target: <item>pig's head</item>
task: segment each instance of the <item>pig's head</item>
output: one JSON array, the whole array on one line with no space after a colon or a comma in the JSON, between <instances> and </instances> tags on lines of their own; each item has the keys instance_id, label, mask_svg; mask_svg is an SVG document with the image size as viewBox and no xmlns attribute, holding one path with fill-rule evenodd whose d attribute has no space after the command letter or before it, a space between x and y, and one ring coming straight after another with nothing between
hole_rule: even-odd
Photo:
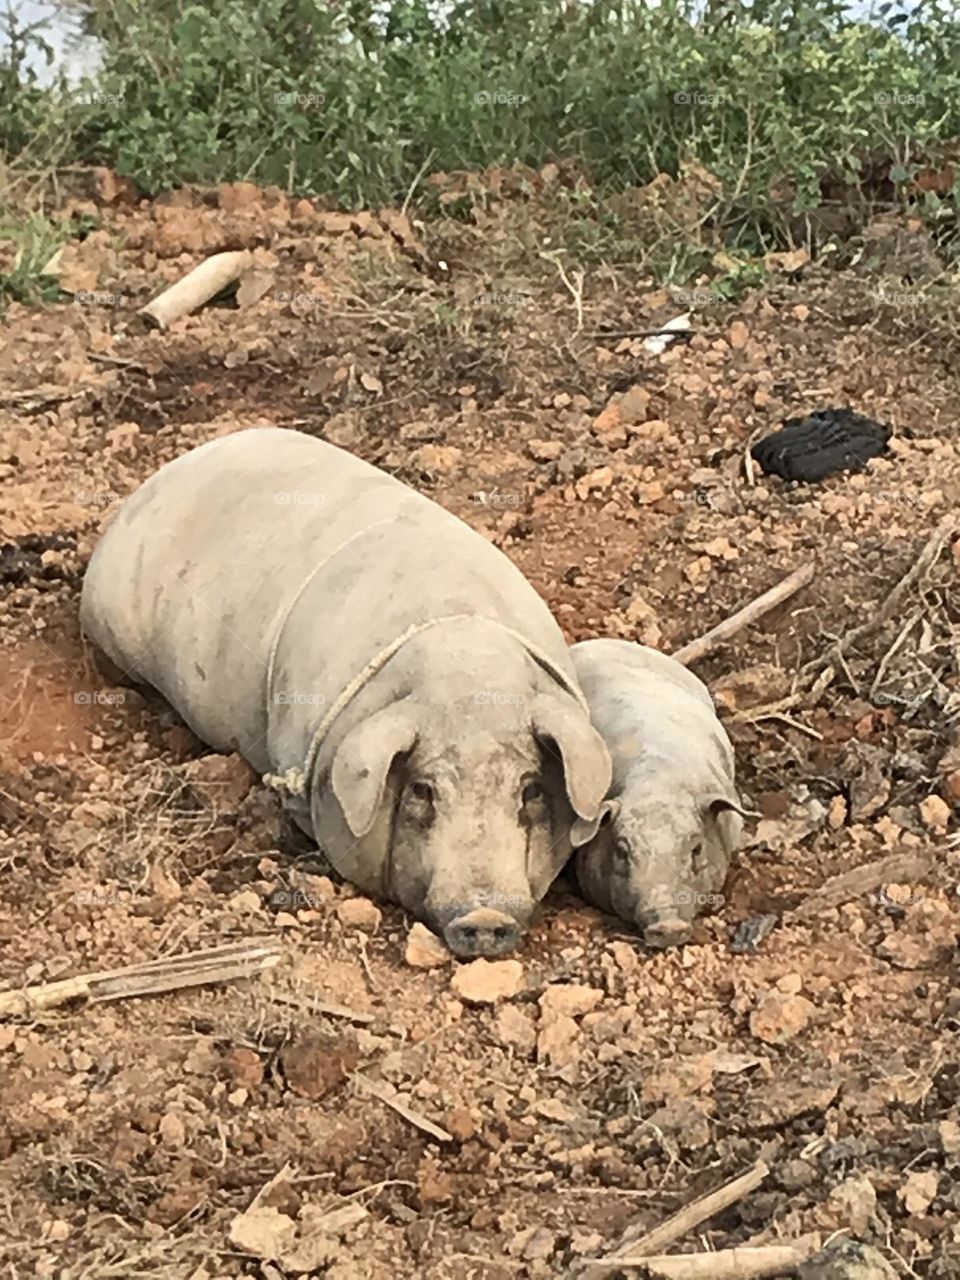
<instances>
[{"instance_id":1,"label":"pig's head","mask_svg":"<svg viewBox=\"0 0 960 1280\"><path fill-rule=\"evenodd\" d=\"M355 845L375 844L374 858L383 858L381 891L425 921L458 956L498 956L512 951L532 913L569 856L572 823L596 821L612 776L608 751L582 707L570 693L545 678L524 694L463 692L442 702L408 694L357 723L337 745L328 781ZM349 849L343 859L330 852L341 871L351 877Z\"/></svg>"},{"instance_id":2,"label":"pig's head","mask_svg":"<svg viewBox=\"0 0 960 1280\"><path fill-rule=\"evenodd\" d=\"M585 896L593 904L632 923L649 946L664 947L688 941L694 916L712 904L722 887L733 855L740 841L743 812L735 796L725 791L699 796L678 787L666 801L661 790L654 798L648 785L631 787L629 779L620 795L606 799L596 834L578 850L575 863L578 881ZM592 832L595 824L575 824L574 843Z\"/></svg>"}]
</instances>

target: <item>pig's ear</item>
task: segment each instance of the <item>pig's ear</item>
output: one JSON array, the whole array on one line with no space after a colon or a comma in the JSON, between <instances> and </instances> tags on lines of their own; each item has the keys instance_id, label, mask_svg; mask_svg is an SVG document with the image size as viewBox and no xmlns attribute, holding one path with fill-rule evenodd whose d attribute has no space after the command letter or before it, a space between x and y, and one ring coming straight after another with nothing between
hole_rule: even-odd
<instances>
[{"instance_id":1,"label":"pig's ear","mask_svg":"<svg viewBox=\"0 0 960 1280\"><path fill-rule=\"evenodd\" d=\"M599 818L601 806L612 781L611 759L603 740L591 724L585 712L572 701L546 695L535 702L532 715L533 732L542 743L553 746L562 758L566 791L571 805L578 817L589 821Z\"/></svg>"},{"instance_id":2,"label":"pig's ear","mask_svg":"<svg viewBox=\"0 0 960 1280\"><path fill-rule=\"evenodd\" d=\"M707 808L717 827L726 854L730 858L740 845L744 818L756 815L742 807L738 800L724 795L711 798Z\"/></svg>"},{"instance_id":3,"label":"pig's ear","mask_svg":"<svg viewBox=\"0 0 960 1280\"><path fill-rule=\"evenodd\" d=\"M601 828L615 820L620 810L620 801L616 799L608 799L603 802L596 818L589 820L577 817L570 830L571 845L576 849L592 841Z\"/></svg>"},{"instance_id":4,"label":"pig's ear","mask_svg":"<svg viewBox=\"0 0 960 1280\"><path fill-rule=\"evenodd\" d=\"M331 785L353 835L358 838L367 834L373 826L382 800L388 774L396 755L411 751L417 738L418 724L410 704L404 701L394 703L360 723L347 734L337 748L331 772Z\"/></svg>"}]
</instances>

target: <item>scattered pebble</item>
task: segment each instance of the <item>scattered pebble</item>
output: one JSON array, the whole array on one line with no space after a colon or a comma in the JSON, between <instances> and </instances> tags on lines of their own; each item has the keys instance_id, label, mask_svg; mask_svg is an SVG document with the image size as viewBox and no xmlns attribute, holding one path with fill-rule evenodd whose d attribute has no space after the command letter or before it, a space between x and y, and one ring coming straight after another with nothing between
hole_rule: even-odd
<instances>
[{"instance_id":1,"label":"scattered pebble","mask_svg":"<svg viewBox=\"0 0 960 1280\"><path fill-rule=\"evenodd\" d=\"M523 968L520 962L512 959L489 961L483 957L457 967L450 986L456 995L470 1004L493 1004L503 999L509 999L520 990L523 979Z\"/></svg>"},{"instance_id":2,"label":"scattered pebble","mask_svg":"<svg viewBox=\"0 0 960 1280\"><path fill-rule=\"evenodd\" d=\"M431 968L444 965L452 961L452 956L444 943L423 924L417 920L411 927L408 933L405 950L405 959L407 964L415 968Z\"/></svg>"}]
</instances>

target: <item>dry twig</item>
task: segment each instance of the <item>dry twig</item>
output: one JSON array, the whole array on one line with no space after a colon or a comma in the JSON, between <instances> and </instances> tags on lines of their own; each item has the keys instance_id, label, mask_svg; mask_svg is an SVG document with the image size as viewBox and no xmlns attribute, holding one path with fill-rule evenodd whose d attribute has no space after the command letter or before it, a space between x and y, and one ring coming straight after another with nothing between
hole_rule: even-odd
<instances>
[{"instance_id":1,"label":"dry twig","mask_svg":"<svg viewBox=\"0 0 960 1280\"><path fill-rule=\"evenodd\" d=\"M74 999L82 998L97 1002L128 998L251 977L275 966L280 961L280 951L276 943L268 939L252 939L170 958L166 958L0 993L0 1016L29 1016L40 1010L60 1007Z\"/></svg>"},{"instance_id":2,"label":"dry twig","mask_svg":"<svg viewBox=\"0 0 960 1280\"><path fill-rule=\"evenodd\" d=\"M653 1255L679 1240L706 1220L736 1203L759 1186L769 1176L769 1167L761 1160L751 1169L731 1181L693 1201L653 1230L636 1239L627 1240L607 1256L588 1262L582 1274L584 1280L595 1280L627 1265L645 1262Z\"/></svg>"},{"instance_id":3,"label":"dry twig","mask_svg":"<svg viewBox=\"0 0 960 1280\"><path fill-rule=\"evenodd\" d=\"M454 1141L453 1135L404 1103L394 1096L386 1086L360 1073L354 1073L352 1079L358 1083L362 1089L382 1101L408 1122L439 1141L446 1142Z\"/></svg>"},{"instance_id":4,"label":"dry twig","mask_svg":"<svg viewBox=\"0 0 960 1280\"><path fill-rule=\"evenodd\" d=\"M685 665L689 665L705 656L721 643L730 638L761 617L805 586L809 584L815 573L815 566L810 563L793 572L784 580L743 607L699 638L688 643L673 653L674 659Z\"/></svg>"}]
</instances>

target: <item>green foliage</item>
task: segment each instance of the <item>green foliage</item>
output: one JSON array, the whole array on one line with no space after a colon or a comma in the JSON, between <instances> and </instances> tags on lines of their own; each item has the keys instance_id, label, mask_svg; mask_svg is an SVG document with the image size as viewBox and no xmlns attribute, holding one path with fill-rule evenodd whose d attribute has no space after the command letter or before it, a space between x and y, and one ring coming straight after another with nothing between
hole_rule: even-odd
<instances>
[{"instance_id":1,"label":"green foliage","mask_svg":"<svg viewBox=\"0 0 960 1280\"><path fill-rule=\"evenodd\" d=\"M32 64L32 55L40 53L49 64L53 57L53 50L42 34L44 22L22 23L13 7L9 5L5 14L0 15L0 155L19 155L41 126L44 113L48 108L48 96L37 85L38 75Z\"/></svg>"},{"instance_id":2,"label":"green foliage","mask_svg":"<svg viewBox=\"0 0 960 1280\"><path fill-rule=\"evenodd\" d=\"M710 0L699 18L686 0L468 0L330 0L92 0L88 27L104 44L103 69L85 95L60 90L54 113L77 161L109 163L150 192L190 182L249 179L303 193L324 193L351 207L400 201L419 172L574 160L598 194L640 185L693 161L716 176L720 190L709 223L728 244L750 255L777 239L770 190L779 187L781 212L819 205L825 176L855 182L869 154L881 155L894 182L906 183L932 145L960 134L960 19L952 0L928 0L909 16L884 3L879 24L854 19L843 0ZM26 132L22 114L0 137L6 154L15 154ZM611 227L579 228L600 247ZM22 57L9 74L23 78Z\"/></svg>"},{"instance_id":3,"label":"green foliage","mask_svg":"<svg viewBox=\"0 0 960 1280\"><path fill-rule=\"evenodd\" d=\"M13 245L13 264L7 271L0 270L0 310L8 299L30 302L55 301L61 293L56 277L41 274L57 249L69 238L71 228L69 224L55 222L38 215L24 219L0 219L0 246Z\"/></svg>"}]
</instances>

